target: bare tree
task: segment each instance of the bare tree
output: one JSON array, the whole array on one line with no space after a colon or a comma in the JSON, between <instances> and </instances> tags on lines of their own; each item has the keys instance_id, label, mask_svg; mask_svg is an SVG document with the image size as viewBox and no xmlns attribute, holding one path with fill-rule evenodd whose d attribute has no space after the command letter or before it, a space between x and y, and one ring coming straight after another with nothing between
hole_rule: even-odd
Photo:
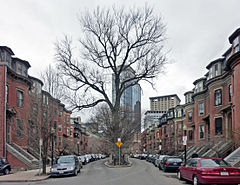
<instances>
[{"instance_id":1,"label":"bare tree","mask_svg":"<svg viewBox=\"0 0 240 185\"><path fill-rule=\"evenodd\" d=\"M82 29L82 36L80 40L82 58L75 57L72 40L67 36L61 41L56 43L56 58L58 62L58 66L65 79L65 85L73 92L67 99L73 109L80 110L87 108L93 107L101 103L107 104L109 109L104 109L108 115L112 115L109 118L109 129L108 136L112 143L116 142L117 138L126 132L133 132L121 126L121 121L123 112L121 108L120 100L123 93L126 89L137 84L141 81L146 81L154 85L153 79L162 72L166 60L162 51L164 38L165 28L161 16L155 16L152 9L148 7L140 8L134 8L127 10L123 8L115 8L105 9L98 8L92 12L87 11L78 18ZM113 91L111 93L111 83Z\"/></svg>"},{"instance_id":2,"label":"bare tree","mask_svg":"<svg viewBox=\"0 0 240 185\"><path fill-rule=\"evenodd\" d=\"M66 94L65 88L63 88L62 80L57 68L51 65L50 65L42 72L41 73L41 78L43 82L44 86L43 87L44 90L49 93L55 98L61 100L65 99L64 98L65 92Z\"/></svg>"}]
</instances>

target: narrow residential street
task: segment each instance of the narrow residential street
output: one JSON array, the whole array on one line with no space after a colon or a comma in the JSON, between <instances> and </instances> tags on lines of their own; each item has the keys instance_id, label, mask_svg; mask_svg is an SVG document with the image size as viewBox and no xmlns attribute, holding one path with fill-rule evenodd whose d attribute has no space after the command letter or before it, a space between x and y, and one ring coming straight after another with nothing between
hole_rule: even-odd
<instances>
[{"instance_id":1,"label":"narrow residential street","mask_svg":"<svg viewBox=\"0 0 240 185\"><path fill-rule=\"evenodd\" d=\"M130 159L133 163L132 167L120 168L107 168L104 164L105 160L96 161L85 166L84 167L81 172L77 177L72 176L68 177L64 177L50 178L46 181L26 183L3 183L10 185L69 185L79 185L77 184L86 185L170 185L189 184L184 181L179 181L176 177L176 173L165 173L159 170L151 164L147 162L136 159Z\"/></svg>"}]
</instances>

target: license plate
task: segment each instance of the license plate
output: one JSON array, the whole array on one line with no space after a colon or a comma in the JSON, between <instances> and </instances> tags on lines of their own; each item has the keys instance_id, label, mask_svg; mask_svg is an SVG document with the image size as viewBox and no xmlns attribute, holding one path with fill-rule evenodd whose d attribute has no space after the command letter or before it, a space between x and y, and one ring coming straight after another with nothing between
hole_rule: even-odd
<instances>
[{"instance_id":1,"label":"license plate","mask_svg":"<svg viewBox=\"0 0 240 185\"><path fill-rule=\"evenodd\" d=\"M177 165L177 163L173 163L173 165Z\"/></svg>"},{"instance_id":2,"label":"license plate","mask_svg":"<svg viewBox=\"0 0 240 185\"><path fill-rule=\"evenodd\" d=\"M59 170L59 174L63 174L65 172L61 170L60 172Z\"/></svg>"},{"instance_id":3,"label":"license plate","mask_svg":"<svg viewBox=\"0 0 240 185\"><path fill-rule=\"evenodd\" d=\"M219 173L223 176L228 176L230 174L227 172L221 172Z\"/></svg>"}]
</instances>

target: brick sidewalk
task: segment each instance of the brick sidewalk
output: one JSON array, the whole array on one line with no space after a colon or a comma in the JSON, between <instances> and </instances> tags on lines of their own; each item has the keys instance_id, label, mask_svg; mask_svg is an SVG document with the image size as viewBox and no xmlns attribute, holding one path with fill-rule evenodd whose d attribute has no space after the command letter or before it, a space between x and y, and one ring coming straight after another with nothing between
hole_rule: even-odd
<instances>
[{"instance_id":1,"label":"brick sidewalk","mask_svg":"<svg viewBox=\"0 0 240 185\"><path fill-rule=\"evenodd\" d=\"M39 171L37 168L36 170L20 171L12 174L6 175L4 175L0 176L0 183L3 182L31 182L45 180L49 178L49 175L38 175ZM47 167L47 173L49 174L50 170L50 167Z\"/></svg>"}]
</instances>

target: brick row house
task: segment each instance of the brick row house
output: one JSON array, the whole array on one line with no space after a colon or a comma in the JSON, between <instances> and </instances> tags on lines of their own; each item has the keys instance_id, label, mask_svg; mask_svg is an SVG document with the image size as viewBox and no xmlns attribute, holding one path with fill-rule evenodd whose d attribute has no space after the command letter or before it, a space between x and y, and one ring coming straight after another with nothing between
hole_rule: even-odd
<instances>
[{"instance_id":1,"label":"brick row house","mask_svg":"<svg viewBox=\"0 0 240 185\"><path fill-rule=\"evenodd\" d=\"M39 154L39 147L40 137L43 141L42 148L46 147L48 159L51 159L52 152L55 155L86 153L88 142L86 130L83 129L80 122L75 121L74 123L70 120L71 115L71 111L67 110L64 105L59 100L54 98L47 92L42 90L43 82L35 77L28 75L28 69L31 67L29 62L15 57L11 48L4 46L0 46L0 156L7 157L12 166L15 167L34 168L38 164Z\"/></svg>"},{"instance_id":2,"label":"brick row house","mask_svg":"<svg viewBox=\"0 0 240 185\"><path fill-rule=\"evenodd\" d=\"M206 67L208 71L204 76L194 81L194 89L185 93L185 104L176 106L168 110L166 114L162 115L159 119L158 124L155 123L150 127L142 132L141 137L141 141L142 151L149 153L181 154L184 150L182 137L187 135L187 145L188 151L196 151L203 156L215 156L224 157L240 146L240 63L240 50L239 46L240 34L240 29L237 29L229 38L230 48L219 58L209 63Z\"/></svg>"}]
</instances>

